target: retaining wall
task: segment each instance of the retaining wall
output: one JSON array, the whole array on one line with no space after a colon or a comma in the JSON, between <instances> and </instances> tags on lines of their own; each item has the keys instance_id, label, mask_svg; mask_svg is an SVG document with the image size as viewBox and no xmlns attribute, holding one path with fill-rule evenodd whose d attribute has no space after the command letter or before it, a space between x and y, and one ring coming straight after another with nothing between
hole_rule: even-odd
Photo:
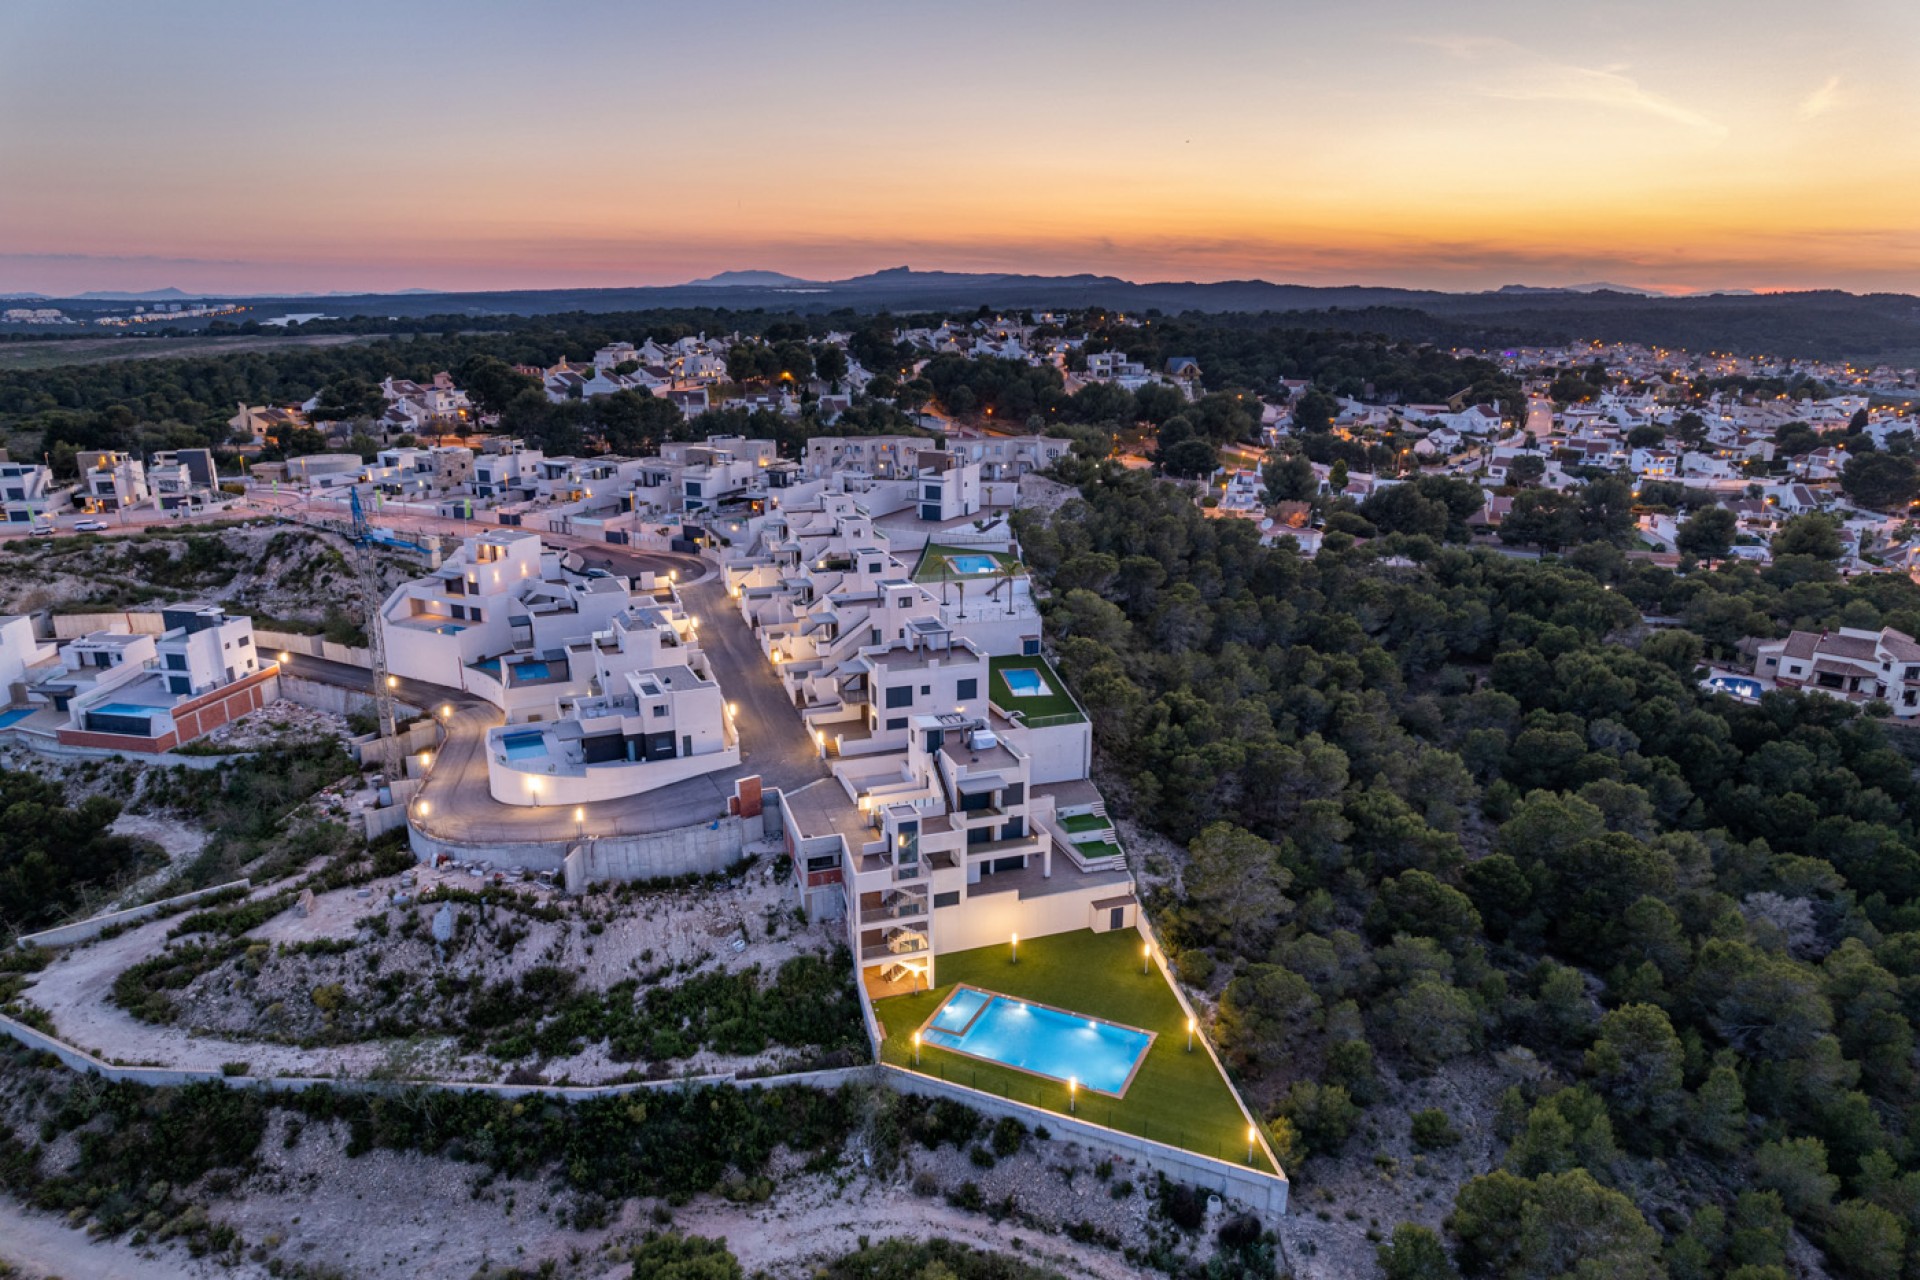
<instances>
[{"instance_id":1,"label":"retaining wall","mask_svg":"<svg viewBox=\"0 0 1920 1280\"><path fill-rule=\"evenodd\" d=\"M374 708L374 700L371 694L334 685L323 683L287 673L283 670L280 679L280 696L291 702L316 710L344 716L363 710L371 712Z\"/></svg>"},{"instance_id":2,"label":"retaining wall","mask_svg":"<svg viewBox=\"0 0 1920 1280\"><path fill-rule=\"evenodd\" d=\"M988 1093L890 1065L877 1068L886 1085L898 1092L959 1102L991 1117L1012 1117L1031 1127L1044 1124L1051 1133L1127 1158L1174 1179L1213 1191L1272 1218L1286 1214L1289 1184L1285 1177L1205 1156L1044 1109L1035 1108Z\"/></svg>"},{"instance_id":3,"label":"retaining wall","mask_svg":"<svg viewBox=\"0 0 1920 1280\"><path fill-rule=\"evenodd\" d=\"M568 894L579 894L594 883L656 880L724 871L742 858L747 843L761 838L765 826L759 815L749 818L729 816L710 824L700 824L642 836L597 837L573 846L564 857L565 885Z\"/></svg>"},{"instance_id":4,"label":"retaining wall","mask_svg":"<svg viewBox=\"0 0 1920 1280\"><path fill-rule=\"evenodd\" d=\"M156 915L173 906L186 904L233 889L247 890L251 888L250 880L242 879L233 882L198 890L19 937L16 943L23 948L38 946L63 947L87 941L113 927L139 921Z\"/></svg>"},{"instance_id":5,"label":"retaining wall","mask_svg":"<svg viewBox=\"0 0 1920 1280\"><path fill-rule=\"evenodd\" d=\"M255 629L255 640L257 648L262 651L285 651L332 662L367 668L372 666L370 650L364 647L347 646L325 640L322 636L291 633Z\"/></svg>"}]
</instances>

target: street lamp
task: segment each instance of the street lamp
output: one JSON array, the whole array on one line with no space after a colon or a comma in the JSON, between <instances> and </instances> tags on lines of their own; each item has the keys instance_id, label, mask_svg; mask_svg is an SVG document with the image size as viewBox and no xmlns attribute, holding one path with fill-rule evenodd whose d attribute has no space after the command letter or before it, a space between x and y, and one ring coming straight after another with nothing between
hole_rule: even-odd
<instances>
[{"instance_id":1,"label":"street lamp","mask_svg":"<svg viewBox=\"0 0 1920 1280\"><path fill-rule=\"evenodd\" d=\"M1077 1077L1070 1077L1069 1082L1069 1091L1070 1113L1077 1111L1077 1094L1078 1084Z\"/></svg>"},{"instance_id":2,"label":"street lamp","mask_svg":"<svg viewBox=\"0 0 1920 1280\"><path fill-rule=\"evenodd\" d=\"M920 1067L920 1056L921 1034L918 1030L912 1033L911 1039L913 1052L914 1062L916 1068Z\"/></svg>"},{"instance_id":3,"label":"street lamp","mask_svg":"<svg viewBox=\"0 0 1920 1280\"><path fill-rule=\"evenodd\" d=\"M1143 942L1142 951L1143 962L1142 969L1143 975L1148 973L1151 957L1151 944Z\"/></svg>"},{"instance_id":4,"label":"street lamp","mask_svg":"<svg viewBox=\"0 0 1920 1280\"><path fill-rule=\"evenodd\" d=\"M1254 1161L1254 1146L1256 1139L1256 1127L1250 1124L1247 1131L1248 1149L1248 1162L1250 1166Z\"/></svg>"},{"instance_id":5,"label":"street lamp","mask_svg":"<svg viewBox=\"0 0 1920 1280\"><path fill-rule=\"evenodd\" d=\"M1196 1028L1196 1022L1194 1017L1189 1016L1187 1020L1187 1034L1186 1051L1191 1053L1193 1049L1193 1041Z\"/></svg>"},{"instance_id":6,"label":"street lamp","mask_svg":"<svg viewBox=\"0 0 1920 1280\"><path fill-rule=\"evenodd\" d=\"M1010 963L1017 964L1018 960L1018 934L1015 932L1010 935Z\"/></svg>"}]
</instances>

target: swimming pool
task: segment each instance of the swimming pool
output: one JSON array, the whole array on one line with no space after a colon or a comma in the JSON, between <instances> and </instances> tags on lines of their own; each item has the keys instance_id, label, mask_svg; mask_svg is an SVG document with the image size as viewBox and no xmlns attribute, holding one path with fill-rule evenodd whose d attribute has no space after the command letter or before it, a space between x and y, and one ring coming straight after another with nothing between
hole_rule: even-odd
<instances>
[{"instance_id":1,"label":"swimming pool","mask_svg":"<svg viewBox=\"0 0 1920 1280\"><path fill-rule=\"evenodd\" d=\"M1063 1082L1076 1079L1081 1088L1117 1097L1123 1096L1152 1042L1152 1033L961 985L955 990L921 1029L923 1043Z\"/></svg>"},{"instance_id":2,"label":"swimming pool","mask_svg":"<svg viewBox=\"0 0 1920 1280\"><path fill-rule=\"evenodd\" d=\"M509 761L543 758L548 754L543 733L539 731L523 731L502 735L499 741L503 753Z\"/></svg>"},{"instance_id":3,"label":"swimming pool","mask_svg":"<svg viewBox=\"0 0 1920 1280\"><path fill-rule=\"evenodd\" d=\"M549 664L543 661L530 661L516 664L511 668L517 681L535 680L548 678L551 673Z\"/></svg>"},{"instance_id":4,"label":"swimming pool","mask_svg":"<svg viewBox=\"0 0 1920 1280\"><path fill-rule=\"evenodd\" d=\"M1758 699L1764 690L1757 680L1733 676L1713 676L1706 681L1707 687L1712 691L1726 693L1736 697Z\"/></svg>"},{"instance_id":5,"label":"swimming pool","mask_svg":"<svg viewBox=\"0 0 1920 1280\"><path fill-rule=\"evenodd\" d=\"M953 572L966 575L997 573L999 567L997 562L993 557L983 554L947 555L947 562Z\"/></svg>"},{"instance_id":6,"label":"swimming pool","mask_svg":"<svg viewBox=\"0 0 1920 1280\"><path fill-rule=\"evenodd\" d=\"M433 633L448 636L458 634L466 629L463 625L452 623L446 623L430 628Z\"/></svg>"},{"instance_id":7,"label":"swimming pool","mask_svg":"<svg viewBox=\"0 0 1920 1280\"><path fill-rule=\"evenodd\" d=\"M28 706L28 708L13 708L0 713L0 729L4 729L33 714L35 709Z\"/></svg>"},{"instance_id":8,"label":"swimming pool","mask_svg":"<svg viewBox=\"0 0 1920 1280\"><path fill-rule=\"evenodd\" d=\"M90 714L102 714L147 719L161 713L161 708L150 706L114 702L89 707L85 710Z\"/></svg>"},{"instance_id":9,"label":"swimming pool","mask_svg":"<svg viewBox=\"0 0 1920 1280\"><path fill-rule=\"evenodd\" d=\"M1000 675L1013 696L1027 697L1045 696L1051 692L1050 688L1038 671L1032 668L1005 669Z\"/></svg>"}]
</instances>

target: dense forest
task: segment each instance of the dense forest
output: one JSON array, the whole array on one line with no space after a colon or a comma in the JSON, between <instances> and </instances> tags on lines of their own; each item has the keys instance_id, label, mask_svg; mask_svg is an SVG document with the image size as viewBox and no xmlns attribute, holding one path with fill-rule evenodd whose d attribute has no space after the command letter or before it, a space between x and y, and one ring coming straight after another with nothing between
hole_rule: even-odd
<instances>
[{"instance_id":1,"label":"dense forest","mask_svg":"<svg viewBox=\"0 0 1920 1280\"><path fill-rule=\"evenodd\" d=\"M1757 707L1702 693L1694 675L1705 651L1793 626L1920 624L1920 586L1886 576L1847 584L1819 560L1678 576L1595 546L1540 564L1398 532L1364 544L1334 533L1316 560L1260 546L1249 522L1205 519L1182 490L1109 465L1070 462L1084 495L1047 520L1022 517L1026 556L1051 589L1047 626L1135 818L1188 847L1177 880L1160 889L1156 917L1186 979L1218 996L1218 1037L1303 1186L1399 1082L1519 1047L1539 1057L1544 1074L1500 1100L1504 1160L1465 1183L1448 1219L1453 1263L1428 1228L1406 1225L1383 1251L1388 1275L1776 1277L1799 1240L1815 1242L1835 1274L1890 1280L1920 1265L1920 1083L1913 1056L1920 1009L1920 851L1911 732L1833 700L1771 692ZM1438 1148L1449 1128L1438 1114L1415 1121ZM1642 612L1683 619L1684 627L1648 631Z\"/></svg>"}]
</instances>

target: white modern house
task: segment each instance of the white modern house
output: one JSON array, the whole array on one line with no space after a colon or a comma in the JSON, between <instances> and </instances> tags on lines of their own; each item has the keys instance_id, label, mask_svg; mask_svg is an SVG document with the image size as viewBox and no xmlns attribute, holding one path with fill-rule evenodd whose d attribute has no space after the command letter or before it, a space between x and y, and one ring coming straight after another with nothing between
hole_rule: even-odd
<instances>
[{"instance_id":1,"label":"white modern house","mask_svg":"<svg viewBox=\"0 0 1920 1280\"><path fill-rule=\"evenodd\" d=\"M581 692L564 703L557 718L514 721L487 731L486 748L490 794L503 803L518 805L574 805L635 795L741 763L731 710L697 640L697 625L674 605L645 604L616 615L609 630L577 646L566 657L588 677ZM526 663L509 660L507 672ZM546 660L534 659L544 677Z\"/></svg>"},{"instance_id":2,"label":"white modern house","mask_svg":"<svg viewBox=\"0 0 1920 1280\"><path fill-rule=\"evenodd\" d=\"M82 451L75 456L80 472L80 493L88 509L100 512L114 512L139 506L149 501L151 494L143 462L126 453L111 451Z\"/></svg>"},{"instance_id":3,"label":"white modern house","mask_svg":"<svg viewBox=\"0 0 1920 1280\"><path fill-rule=\"evenodd\" d=\"M55 516L70 507L71 487L56 487L51 469L43 464L5 461L0 463L0 510L4 511L5 522L13 524L32 524Z\"/></svg>"},{"instance_id":4,"label":"white modern house","mask_svg":"<svg viewBox=\"0 0 1920 1280\"><path fill-rule=\"evenodd\" d=\"M8 703L21 701L25 685L33 675L43 674L36 669L54 661L57 656L56 646L42 641L35 635L31 618L23 615L2 615L0 619L0 692L6 695Z\"/></svg>"},{"instance_id":5,"label":"white modern house","mask_svg":"<svg viewBox=\"0 0 1920 1280\"><path fill-rule=\"evenodd\" d=\"M484 692L490 687L485 664L517 651L563 650L568 643L606 629L629 604L629 586L622 578L576 575L561 569L559 554L544 547L537 532L496 528L467 538L438 570L401 585L384 601L379 615L389 670L395 676Z\"/></svg>"},{"instance_id":6,"label":"white modern house","mask_svg":"<svg viewBox=\"0 0 1920 1280\"><path fill-rule=\"evenodd\" d=\"M161 633L92 632L67 644L60 652L61 665L28 688L32 699L67 715L69 723L56 734L63 745L155 752L167 751L266 704L278 667L256 650L250 617L228 617L218 605L190 605L163 609Z\"/></svg>"},{"instance_id":7,"label":"white modern house","mask_svg":"<svg viewBox=\"0 0 1920 1280\"><path fill-rule=\"evenodd\" d=\"M1873 630L1844 627L1826 632L1793 631L1786 639L1761 643L1757 650L1756 674L1778 686L1820 693L1855 703L1886 702L1898 719L1920 717L1920 647L1910 635L1888 628Z\"/></svg>"}]
</instances>

